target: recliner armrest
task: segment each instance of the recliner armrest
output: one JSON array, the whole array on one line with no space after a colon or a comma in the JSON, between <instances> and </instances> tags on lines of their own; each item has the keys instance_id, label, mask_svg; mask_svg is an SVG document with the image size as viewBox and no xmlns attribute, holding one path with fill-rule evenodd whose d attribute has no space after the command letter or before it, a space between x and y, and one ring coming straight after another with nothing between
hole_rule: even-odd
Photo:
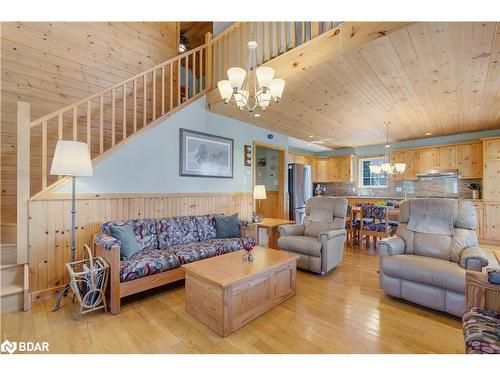
<instances>
[{"instance_id":1,"label":"recliner armrest","mask_svg":"<svg viewBox=\"0 0 500 375\"><path fill-rule=\"evenodd\" d=\"M377 242L378 247L380 256L386 256L399 255L404 254L405 248L405 244L403 238L396 236L392 236L394 237L389 237L381 240Z\"/></svg>"},{"instance_id":2,"label":"recliner armrest","mask_svg":"<svg viewBox=\"0 0 500 375\"><path fill-rule=\"evenodd\" d=\"M488 260L484 252L481 248L476 246L471 246L473 247L468 247L463 250L460 255L460 262L459 264L462 268L475 271L481 272L482 268L488 265Z\"/></svg>"},{"instance_id":3,"label":"recliner armrest","mask_svg":"<svg viewBox=\"0 0 500 375\"><path fill-rule=\"evenodd\" d=\"M320 233L319 238L320 240L324 239L329 240L333 238L341 236L346 235L346 230L344 229L337 229L335 230L327 231Z\"/></svg>"},{"instance_id":4,"label":"recliner armrest","mask_svg":"<svg viewBox=\"0 0 500 375\"><path fill-rule=\"evenodd\" d=\"M280 225L278 228L281 237L282 236L303 236L304 234L304 225L302 224L287 224L285 225Z\"/></svg>"}]
</instances>

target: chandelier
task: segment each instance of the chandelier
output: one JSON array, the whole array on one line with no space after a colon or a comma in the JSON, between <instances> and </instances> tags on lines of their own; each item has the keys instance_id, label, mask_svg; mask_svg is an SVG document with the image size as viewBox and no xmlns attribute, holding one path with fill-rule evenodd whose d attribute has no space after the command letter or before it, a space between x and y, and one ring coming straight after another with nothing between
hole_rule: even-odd
<instances>
[{"instance_id":1,"label":"chandelier","mask_svg":"<svg viewBox=\"0 0 500 375\"><path fill-rule=\"evenodd\" d=\"M220 80L217 85L221 96L225 104L230 103L232 96L240 112L247 108L251 116L259 117L261 115L255 111L260 108L264 112L267 108L273 99L277 104L282 96L285 84L283 79L274 78L275 70L270 67L261 67L257 68L256 53L257 43L251 38L247 45L249 52L249 57L246 69L238 67L231 67L227 72L228 80Z\"/></svg>"},{"instance_id":2,"label":"chandelier","mask_svg":"<svg viewBox=\"0 0 500 375\"><path fill-rule=\"evenodd\" d=\"M389 136L389 127L390 121L385 121L386 127L386 140L384 158L384 162L379 165L370 165L369 168L371 173L376 175L385 174L389 176L395 174L403 174L406 168L406 163L399 163L391 164L390 159L390 146L388 138Z\"/></svg>"}]
</instances>

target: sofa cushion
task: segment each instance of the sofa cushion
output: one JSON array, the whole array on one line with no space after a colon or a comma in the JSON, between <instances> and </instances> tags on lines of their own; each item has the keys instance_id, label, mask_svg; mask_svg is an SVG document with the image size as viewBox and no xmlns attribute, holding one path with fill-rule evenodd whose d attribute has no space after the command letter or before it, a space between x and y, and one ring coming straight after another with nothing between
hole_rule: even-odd
<instances>
[{"instance_id":1,"label":"sofa cushion","mask_svg":"<svg viewBox=\"0 0 500 375\"><path fill-rule=\"evenodd\" d=\"M456 263L444 260L415 255L397 255L383 258L382 268L384 274L388 276L416 282L454 291L458 293L464 293L465 287L465 273L464 269L460 268Z\"/></svg>"},{"instance_id":2,"label":"sofa cushion","mask_svg":"<svg viewBox=\"0 0 500 375\"><path fill-rule=\"evenodd\" d=\"M180 216L176 217L169 217L157 220L157 225L159 248L166 248L181 244L186 244L196 242L199 240L195 218L194 216Z\"/></svg>"},{"instance_id":3,"label":"sofa cushion","mask_svg":"<svg viewBox=\"0 0 500 375\"><path fill-rule=\"evenodd\" d=\"M155 249L153 250L147 250L141 251L120 262L120 280L124 282L136 279L153 274L162 272L180 267L181 263L178 257L172 249Z\"/></svg>"},{"instance_id":4,"label":"sofa cushion","mask_svg":"<svg viewBox=\"0 0 500 375\"><path fill-rule=\"evenodd\" d=\"M174 246L172 249L176 254L182 264L188 263L235 251L243 249L243 246L245 239L239 238L226 238L224 239L214 239L192 243Z\"/></svg>"},{"instance_id":5,"label":"sofa cushion","mask_svg":"<svg viewBox=\"0 0 500 375\"><path fill-rule=\"evenodd\" d=\"M452 236L443 234L433 234L414 232L414 254L434 258L442 259L446 260L450 260L451 254Z\"/></svg>"},{"instance_id":6,"label":"sofa cushion","mask_svg":"<svg viewBox=\"0 0 500 375\"><path fill-rule=\"evenodd\" d=\"M280 249L285 250L296 252L310 256L321 257L321 244L318 239L319 238L304 236L286 236L278 239L278 245Z\"/></svg>"},{"instance_id":7,"label":"sofa cushion","mask_svg":"<svg viewBox=\"0 0 500 375\"><path fill-rule=\"evenodd\" d=\"M195 221L199 239L200 241L212 239L216 237L216 229L214 215L203 215L195 217Z\"/></svg>"},{"instance_id":8,"label":"sofa cushion","mask_svg":"<svg viewBox=\"0 0 500 375\"><path fill-rule=\"evenodd\" d=\"M142 250L141 249L138 242L135 236L132 226L127 224L122 225L114 225L110 227L110 231L112 236L120 241L121 244L120 249L120 254L122 259L125 259Z\"/></svg>"},{"instance_id":9,"label":"sofa cushion","mask_svg":"<svg viewBox=\"0 0 500 375\"><path fill-rule=\"evenodd\" d=\"M238 216L239 215L235 214L230 216L223 216L221 215L215 216L216 238L234 238L240 236L240 231L238 223Z\"/></svg>"},{"instance_id":10,"label":"sofa cushion","mask_svg":"<svg viewBox=\"0 0 500 375\"><path fill-rule=\"evenodd\" d=\"M156 223L155 219L136 219L138 220L116 221L111 221L101 224L101 231L111 236L110 227L114 225L122 225L127 224L132 226L135 235L140 247L141 251L146 250L158 249L158 239L156 227Z\"/></svg>"},{"instance_id":11,"label":"sofa cushion","mask_svg":"<svg viewBox=\"0 0 500 375\"><path fill-rule=\"evenodd\" d=\"M465 310L462 318L463 324L463 328L467 354L500 354L500 313L494 311L482 309L478 307L470 307Z\"/></svg>"}]
</instances>

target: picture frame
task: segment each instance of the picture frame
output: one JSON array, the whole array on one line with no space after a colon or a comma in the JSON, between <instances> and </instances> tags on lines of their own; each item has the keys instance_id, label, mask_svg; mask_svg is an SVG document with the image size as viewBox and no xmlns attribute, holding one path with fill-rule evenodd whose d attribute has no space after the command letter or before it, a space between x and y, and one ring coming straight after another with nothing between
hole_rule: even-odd
<instances>
[{"instance_id":1,"label":"picture frame","mask_svg":"<svg viewBox=\"0 0 500 375\"><path fill-rule=\"evenodd\" d=\"M225 178L233 178L234 166L234 140L230 138L213 135L188 129L179 128L179 176L200 177Z\"/></svg>"}]
</instances>

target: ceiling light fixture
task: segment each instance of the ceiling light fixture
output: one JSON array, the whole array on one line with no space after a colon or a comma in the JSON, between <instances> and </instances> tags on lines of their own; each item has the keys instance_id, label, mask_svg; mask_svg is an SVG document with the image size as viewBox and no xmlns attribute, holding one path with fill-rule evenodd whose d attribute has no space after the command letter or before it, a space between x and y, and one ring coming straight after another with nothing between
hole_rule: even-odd
<instances>
[{"instance_id":1,"label":"ceiling light fixture","mask_svg":"<svg viewBox=\"0 0 500 375\"><path fill-rule=\"evenodd\" d=\"M395 174L403 174L406 168L406 163L399 163L391 164L390 159L390 146L388 138L389 132L389 127L390 121L386 121L386 140L384 158L384 162L379 165L370 165L369 168L371 173L377 175L381 174L385 174L389 176Z\"/></svg>"},{"instance_id":2,"label":"ceiling light fixture","mask_svg":"<svg viewBox=\"0 0 500 375\"><path fill-rule=\"evenodd\" d=\"M427 132L426 131L425 136L429 136L432 135L432 132Z\"/></svg>"},{"instance_id":3,"label":"ceiling light fixture","mask_svg":"<svg viewBox=\"0 0 500 375\"><path fill-rule=\"evenodd\" d=\"M263 111L265 111L273 99L277 104L282 96L285 84L283 79L274 78L275 70L270 67L262 66L257 68L256 52L257 44L251 37L247 45L249 52L249 57L246 69L238 67L232 67L227 70L228 80L220 80L217 85L224 104L228 104L234 96L233 102L235 102L240 111L247 109L251 116L255 116L258 108Z\"/></svg>"}]
</instances>

